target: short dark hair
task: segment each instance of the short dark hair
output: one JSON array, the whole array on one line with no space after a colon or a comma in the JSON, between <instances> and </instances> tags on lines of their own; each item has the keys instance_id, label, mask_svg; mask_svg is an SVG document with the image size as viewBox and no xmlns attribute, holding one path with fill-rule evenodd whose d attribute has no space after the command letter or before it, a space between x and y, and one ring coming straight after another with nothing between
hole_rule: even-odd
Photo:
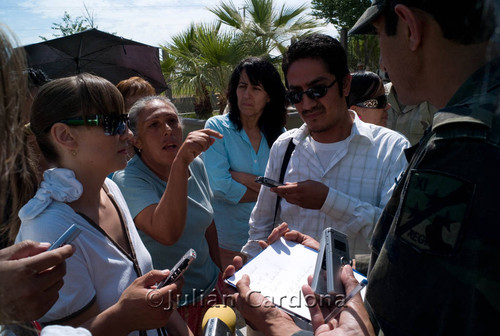
<instances>
[{"instance_id":1,"label":"short dark hair","mask_svg":"<svg viewBox=\"0 0 500 336\"><path fill-rule=\"evenodd\" d=\"M402 4L410 8L420 9L433 17L439 25L446 39L465 45L479 43L487 41L493 34L497 24L496 19L495 0L393 0L387 0L387 5L383 13L386 22L386 26L385 30L387 35L395 35L398 18L393 8L398 4Z\"/></svg>"},{"instance_id":2,"label":"short dark hair","mask_svg":"<svg viewBox=\"0 0 500 336\"><path fill-rule=\"evenodd\" d=\"M28 76L28 84L30 89L37 88L38 88L51 81L51 80L43 70L35 68L28 68L27 67L26 72Z\"/></svg>"},{"instance_id":3,"label":"short dark hair","mask_svg":"<svg viewBox=\"0 0 500 336\"><path fill-rule=\"evenodd\" d=\"M349 72L346 53L338 40L330 36L322 34L312 34L297 41L291 44L283 56L282 69L285 76L285 82L288 88L287 74L288 76L288 70L292 63L298 60L310 58L322 60L330 73L336 77L338 83L340 96L342 96L343 84L343 79Z\"/></svg>"},{"instance_id":4,"label":"short dark hair","mask_svg":"<svg viewBox=\"0 0 500 336\"><path fill-rule=\"evenodd\" d=\"M358 72L352 73L351 87L350 92L347 98L347 106L349 107L358 103L360 103L369 99L376 98L378 90L382 87L383 89L383 83L381 78L375 73L368 71L362 71Z\"/></svg>"},{"instance_id":5,"label":"short dark hair","mask_svg":"<svg viewBox=\"0 0 500 336\"><path fill-rule=\"evenodd\" d=\"M270 100L266 105L262 114L258 122L259 127L266 139L270 148L274 142L281 133L286 124L287 116L287 101L285 95L286 91L279 73L272 63L263 58L257 57L249 57L240 62L238 66L234 69L229 82L227 95L229 104L229 119L237 126L238 130L243 129L238 106L237 89L240 79L242 71L245 71L250 81L254 85L262 85L264 89L269 96Z\"/></svg>"}]
</instances>

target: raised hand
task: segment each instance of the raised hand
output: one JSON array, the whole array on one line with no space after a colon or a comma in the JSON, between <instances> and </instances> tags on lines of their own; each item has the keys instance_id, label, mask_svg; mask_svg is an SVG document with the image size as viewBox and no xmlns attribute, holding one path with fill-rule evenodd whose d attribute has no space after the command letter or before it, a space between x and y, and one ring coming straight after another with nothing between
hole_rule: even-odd
<instances>
[{"instance_id":1,"label":"raised hand","mask_svg":"<svg viewBox=\"0 0 500 336\"><path fill-rule=\"evenodd\" d=\"M178 152L176 157L181 159L187 164L191 163L197 156L208 149L214 142L216 138L220 139L224 136L218 132L214 130L208 129L204 129L200 130L197 130L189 133L180 148Z\"/></svg>"}]
</instances>

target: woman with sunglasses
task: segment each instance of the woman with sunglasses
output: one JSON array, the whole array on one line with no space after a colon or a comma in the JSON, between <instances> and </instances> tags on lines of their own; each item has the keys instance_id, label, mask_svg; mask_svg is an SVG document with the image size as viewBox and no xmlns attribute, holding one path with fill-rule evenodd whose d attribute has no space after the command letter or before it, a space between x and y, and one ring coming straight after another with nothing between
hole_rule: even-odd
<instances>
[{"instance_id":1,"label":"woman with sunglasses","mask_svg":"<svg viewBox=\"0 0 500 336\"><path fill-rule=\"evenodd\" d=\"M130 121L130 128L134 135L132 141L136 154L128 163L125 169L114 174L113 179L122 191L136 225L147 248L151 254L155 268L161 269L170 268L191 248L195 250L197 256L184 274L185 282L179 302L179 312L195 335L200 334L202 318L210 303L216 303L218 296L210 295L219 282L220 266L217 233L213 219L213 212L211 202L212 194L203 162L197 156L210 147L216 138L222 138L221 134L213 130L206 129L189 133L182 143L182 125L175 106L167 97L153 96L139 99L129 111Z\"/></svg>"},{"instance_id":2,"label":"woman with sunglasses","mask_svg":"<svg viewBox=\"0 0 500 336\"><path fill-rule=\"evenodd\" d=\"M390 104L388 104L382 79L375 73L367 71L358 72L352 73L352 79L350 92L347 98L347 104L351 110L354 110L362 121L373 124L386 127L388 115L387 111L390 107Z\"/></svg>"},{"instance_id":3,"label":"woman with sunglasses","mask_svg":"<svg viewBox=\"0 0 500 336\"><path fill-rule=\"evenodd\" d=\"M156 335L164 329L144 331L165 326L166 322L172 334L190 334L172 305L169 292L177 293L183 281L155 290L154 285L164 279L168 272L152 270L151 257L141 241L122 195L115 183L106 177L109 173L126 167L127 142L133 134L127 129L123 98L114 85L102 78L86 74L55 80L43 86L33 103L30 126L43 156L53 168L46 170L36 195L20 210L19 215L22 222L16 241L28 239L52 243L74 223L82 232L71 244L75 247L75 254L66 261L66 275L56 303L39 321L43 324L60 324L86 327L95 335L122 335L131 333L135 335Z\"/></svg>"}]
</instances>

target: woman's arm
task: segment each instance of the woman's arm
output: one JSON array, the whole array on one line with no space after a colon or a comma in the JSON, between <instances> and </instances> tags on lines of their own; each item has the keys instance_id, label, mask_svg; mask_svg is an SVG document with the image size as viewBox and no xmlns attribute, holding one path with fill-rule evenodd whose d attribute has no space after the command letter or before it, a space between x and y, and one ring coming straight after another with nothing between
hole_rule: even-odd
<instances>
[{"instance_id":1,"label":"woman's arm","mask_svg":"<svg viewBox=\"0 0 500 336\"><path fill-rule=\"evenodd\" d=\"M201 153L210 147L215 140L213 137L218 138L222 138L221 134L215 131L206 129L189 133L177 154L172 164L169 174L167 187L159 203L150 205L141 211L134 219L138 228L159 242L166 245L171 245L177 242L180 238L184 230L186 220L187 206L187 195L189 171L188 168L190 163Z\"/></svg>"},{"instance_id":2,"label":"woman's arm","mask_svg":"<svg viewBox=\"0 0 500 336\"><path fill-rule=\"evenodd\" d=\"M205 235L205 237L207 241L211 258L221 271L223 271L222 269L222 265L220 257L220 256L217 231L216 228L215 223L212 219L212 222L206 230Z\"/></svg>"},{"instance_id":3,"label":"woman's arm","mask_svg":"<svg viewBox=\"0 0 500 336\"><path fill-rule=\"evenodd\" d=\"M257 197L260 191L260 189L261 185L254 180L258 177L257 176L249 173L241 172L230 170L230 173L233 179L238 182L244 185L249 189L254 192L254 193ZM257 198L256 196L254 202Z\"/></svg>"}]
</instances>

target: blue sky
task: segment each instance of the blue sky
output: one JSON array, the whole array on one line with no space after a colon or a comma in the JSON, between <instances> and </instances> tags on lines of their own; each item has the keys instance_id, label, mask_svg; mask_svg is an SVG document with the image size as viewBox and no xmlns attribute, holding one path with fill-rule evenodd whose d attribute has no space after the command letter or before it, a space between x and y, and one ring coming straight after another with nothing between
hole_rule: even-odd
<instances>
[{"instance_id":1,"label":"blue sky","mask_svg":"<svg viewBox=\"0 0 500 336\"><path fill-rule=\"evenodd\" d=\"M18 38L20 45L24 45L41 42L40 35L49 39L54 38L52 33L58 33L51 29L53 22L60 23L66 10L72 18L84 15L84 3L92 14L99 29L109 32L113 32L122 37L155 46L168 43L172 36L186 29L191 22L204 22L209 23L215 21L215 16L206 7L212 8L221 2L217 0L78 0L0 0L0 22L7 25ZM310 0L286 0L286 6L295 7L305 3L310 6ZM327 25L321 21L324 26L323 32L337 37L337 33L331 25ZM237 5L243 7L244 0L232 0ZM281 6L284 0L274 0Z\"/></svg>"}]
</instances>

